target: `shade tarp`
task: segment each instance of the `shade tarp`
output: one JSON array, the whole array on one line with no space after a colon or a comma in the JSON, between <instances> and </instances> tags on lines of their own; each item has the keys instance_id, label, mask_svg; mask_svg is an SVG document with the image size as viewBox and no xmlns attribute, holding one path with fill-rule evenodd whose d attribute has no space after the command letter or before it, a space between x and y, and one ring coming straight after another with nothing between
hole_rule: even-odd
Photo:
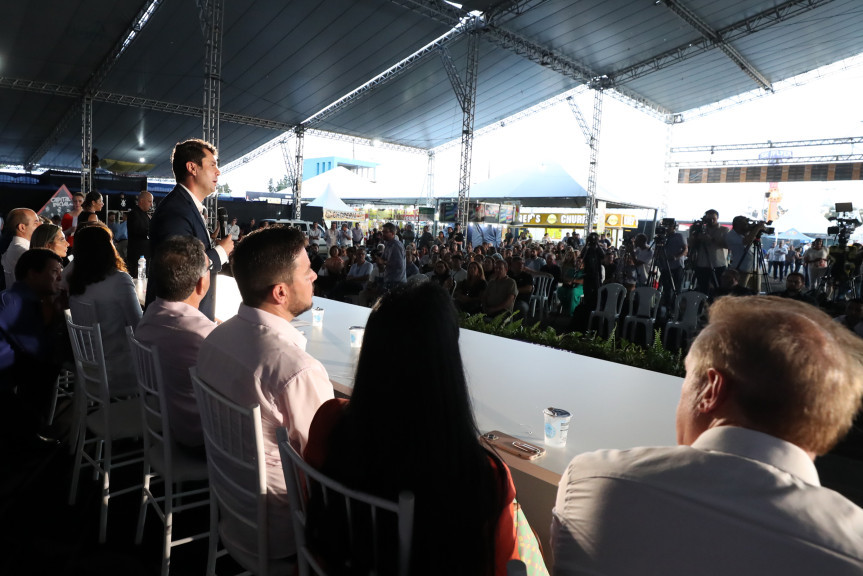
<instances>
[{"instance_id":1,"label":"shade tarp","mask_svg":"<svg viewBox=\"0 0 863 576\"><path fill-rule=\"evenodd\" d=\"M325 188L322 194L316 196L314 200L307 205L309 206L316 207L320 207L328 210L348 212L353 210L334 192L332 183L328 183Z\"/></svg>"},{"instance_id":2,"label":"shade tarp","mask_svg":"<svg viewBox=\"0 0 863 576\"><path fill-rule=\"evenodd\" d=\"M824 235L831 224L825 217L816 211L808 210L789 210L774 222L773 226L779 234L793 230L796 232L811 235Z\"/></svg>"}]
</instances>

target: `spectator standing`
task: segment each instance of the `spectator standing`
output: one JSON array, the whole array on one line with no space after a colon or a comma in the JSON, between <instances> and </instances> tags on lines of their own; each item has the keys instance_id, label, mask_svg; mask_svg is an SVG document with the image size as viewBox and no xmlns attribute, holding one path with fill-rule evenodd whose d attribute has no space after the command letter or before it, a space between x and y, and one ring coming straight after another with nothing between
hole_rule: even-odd
<instances>
[{"instance_id":1,"label":"spectator standing","mask_svg":"<svg viewBox=\"0 0 863 576\"><path fill-rule=\"evenodd\" d=\"M150 213L153 205L153 197L151 193L145 190L138 195L137 202L129 211L126 223L128 239L126 259L127 270L136 270L138 259L143 255L148 263L151 259L150 242L150 225L151 217Z\"/></svg>"}]
</instances>

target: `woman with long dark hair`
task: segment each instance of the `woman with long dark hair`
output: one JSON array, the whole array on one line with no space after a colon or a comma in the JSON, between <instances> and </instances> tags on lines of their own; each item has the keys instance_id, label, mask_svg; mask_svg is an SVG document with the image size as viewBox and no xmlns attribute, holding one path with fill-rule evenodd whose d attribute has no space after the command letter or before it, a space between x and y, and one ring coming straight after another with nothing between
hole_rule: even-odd
<instances>
[{"instance_id":1,"label":"woman with long dark hair","mask_svg":"<svg viewBox=\"0 0 863 576\"><path fill-rule=\"evenodd\" d=\"M479 262L473 261L468 264L466 279L458 283L453 296L456 306L464 312L471 314L479 313L481 309L482 296L487 286L487 283L483 269Z\"/></svg>"},{"instance_id":2,"label":"woman with long dark hair","mask_svg":"<svg viewBox=\"0 0 863 576\"><path fill-rule=\"evenodd\" d=\"M125 264L114 246L111 232L104 224L95 223L79 229L75 235L74 258L68 278L71 310L75 323L88 324L92 319L82 317L82 305L91 307L100 326L109 382L113 395L136 391L134 368L125 333L126 326L136 327L142 316L142 311L132 278L127 272Z\"/></svg>"},{"instance_id":3,"label":"woman with long dark hair","mask_svg":"<svg viewBox=\"0 0 863 576\"><path fill-rule=\"evenodd\" d=\"M448 575L506 575L506 561L518 557L512 505L515 492L507 466L481 444L472 411L459 348L459 326L450 295L436 283L426 282L396 289L379 300L368 318L350 402L332 400L321 406L312 423L304 456L310 464L349 487L395 500L401 490L410 490L415 496L411 575L438 574L442 565ZM334 573L350 573L342 568L344 549L338 534L328 530L334 526L311 516L308 536ZM418 369L414 361L417 348L437 359ZM405 325L423 327L410 339L398 334ZM395 533L386 556L395 567Z\"/></svg>"}]
</instances>

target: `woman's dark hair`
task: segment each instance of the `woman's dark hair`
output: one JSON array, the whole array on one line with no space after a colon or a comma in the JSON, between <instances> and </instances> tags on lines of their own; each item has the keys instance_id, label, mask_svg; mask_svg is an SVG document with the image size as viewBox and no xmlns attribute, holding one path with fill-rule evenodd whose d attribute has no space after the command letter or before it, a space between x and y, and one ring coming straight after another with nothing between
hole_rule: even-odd
<instances>
[{"instance_id":1,"label":"woman's dark hair","mask_svg":"<svg viewBox=\"0 0 863 576\"><path fill-rule=\"evenodd\" d=\"M84 210L90 210L94 203L101 201L102 197L101 193L94 191L87 193L84 201L82 205Z\"/></svg>"},{"instance_id":2,"label":"woman's dark hair","mask_svg":"<svg viewBox=\"0 0 863 576\"><path fill-rule=\"evenodd\" d=\"M428 282L398 288L380 299L369 316L358 361L352 398L331 435L323 471L351 487L395 500L401 490L411 490L416 497L411 574L438 573L437 562L428 560L439 557L442 544L451 562L446 574L484 575L493 573L496 525L507 502L507 471L497 456L485 450L478 437L459 348L459 327L451 296L437 284ZM415 350L422 350L436 360L420 367L415 362ZM421 326L415 337L405 338L399 333L405 325Z\"/></svg>"},{"instance_id":3,"label":"woman's dark hair","mask_svg":"<svg viewBox=\"0 0 863 576\"><path fill-rule=\"evenodd\" d=\"M84 228L77 231L75 235L74 254L74 266L68 279L70 295L79 295L84 293L87 286L101 281L116 271L127 272L126 266L122 258L118 254L112 242L112 234L106 225L99 223L93 223Z\"/></svg>"}]
</instances>

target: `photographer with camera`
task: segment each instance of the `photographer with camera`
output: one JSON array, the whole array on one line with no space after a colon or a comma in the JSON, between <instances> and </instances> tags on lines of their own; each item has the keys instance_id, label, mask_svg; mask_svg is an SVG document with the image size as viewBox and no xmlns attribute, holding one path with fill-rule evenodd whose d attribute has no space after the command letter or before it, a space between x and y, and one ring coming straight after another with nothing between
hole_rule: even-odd
<instances>
[{"instance_id":1,"label":"photographer with camera","mask_svg":"<svg viewBox=\"0 0 863 576\"><path fill-rule=\"evenodd\" d=\"M757 273L757 259L753 249L760 249L760 243L753 245L765 229L767 223L762 221L756 222L751 221L745 216L735 216L732 222L732 229L726 234L726 244L731 254L731 266L740 273L739 284L756 292L760 293L760 277Z\"/></svg>"},{"instance_id":2,"label":"photographer with camera","mask_svg":"<svg viewBox=\"0 0 863 576\"><path fill-rule=\"evenodd\" d=\"M657 227L654 240L655 245L654 258L654 265L660 272L659 279L662 289L662 302L668 309L672 305L674 295L679 293L683 281L684 271L684 260L687 253L687 245L683 237L677 230L677 222L671 218L662 219L662 225Z\"/></svg>"},{"instance_id":3,"label":"photographer with camera","mask_svg":"<svg viewBox=\"0 0 863 576\"><path fill-rule=\"evenodd\" d=\"M727 267L727 249L726 238L728 230L718 224L718 211L712 209L705 212L704 216L700 220L693 223L689 230L689 248L694 261L695 276L697 284L697 290L709 295L718 285L718 280Z\"/></svg>"}]
</instances>

